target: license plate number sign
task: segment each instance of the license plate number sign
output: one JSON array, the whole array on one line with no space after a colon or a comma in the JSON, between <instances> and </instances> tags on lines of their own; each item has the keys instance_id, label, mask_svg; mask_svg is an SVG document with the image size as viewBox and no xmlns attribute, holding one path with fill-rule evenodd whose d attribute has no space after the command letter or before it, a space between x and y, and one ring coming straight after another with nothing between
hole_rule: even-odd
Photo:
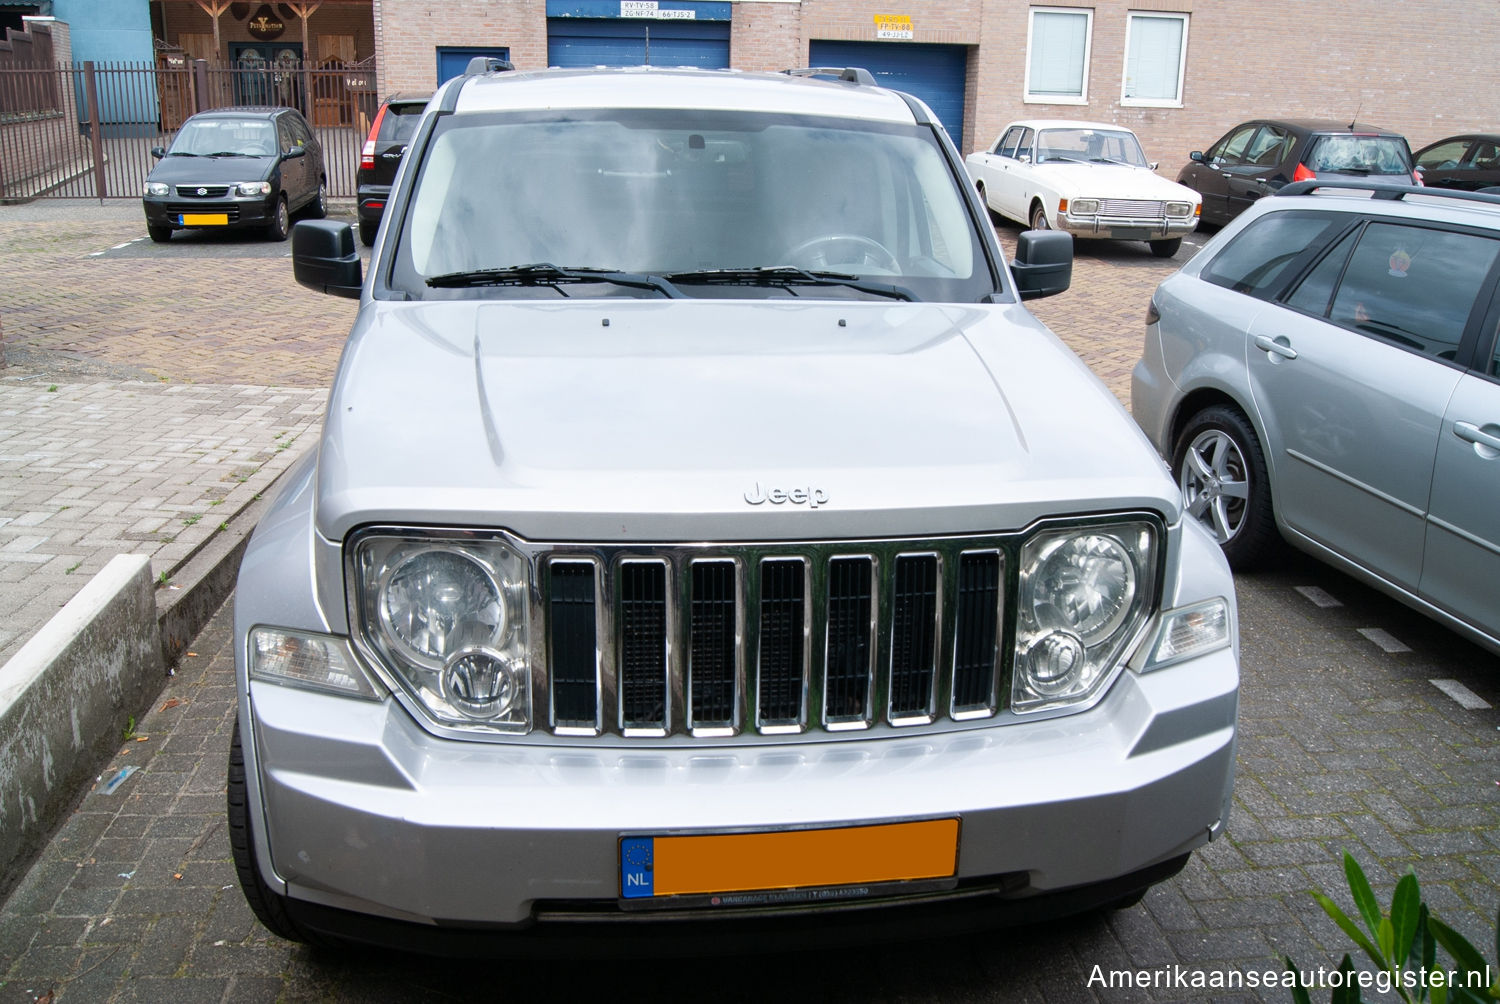
<instances>
[{"instance_id":1,"label":"license plate number sign","mask_svg":"<svg viewBox=\"0 0 1500 1004\"><path fill-rule=\"evenodd\" d=\"M625 901L652 901L667 897L713 897L716 906L718 894L865 886L870 884L951 879L956 873L959 820L954 818L866 826L724 834L622 837L619 841L621 896Z\"/></svg>"},{"instance_id":2,"label":"license plate number sign","mask_svg":"<svg viewBox=\"0 0 1500 1004\"><path fill-rule=\"evenodd\" d=\"M224 213L207 213L191 214L183 213L180 218L181 226L201 226L228 225L228 215Z\"/></svg>"}]
</instances>

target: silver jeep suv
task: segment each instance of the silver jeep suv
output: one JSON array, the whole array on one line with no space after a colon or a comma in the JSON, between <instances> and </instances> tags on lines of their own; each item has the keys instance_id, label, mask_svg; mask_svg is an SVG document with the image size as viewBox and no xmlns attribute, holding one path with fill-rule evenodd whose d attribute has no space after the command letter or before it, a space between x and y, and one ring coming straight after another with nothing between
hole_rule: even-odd
<instances>
[{"instance_id":1,"label":"silver jeep suv","mask_svg":"<svg viewBox=\"0 0 1500 1004\"><path fill-rule=\"evenodd\" d=\"M922 102L876 86L864 70L776 74L642 69L467 74L434 95L399 172L366 280L347 224L303 223L294 232L294 269L303 285L360 299L316 453L298 465L248 548L236 592L239 715L229 767L229 811L236 862L248 901L268 928L288 938L331 936L443 951L528 943L556 930L680 937L750 926L871 922L1034 917L1132 900L1226 825L1239 690L1233 581L1210 535L1184 515L1174 483L1116 399L1019 302L1068 286L1071 237L1024 233L1008 266L946 134Z\"/></svg>"}]
</instances>

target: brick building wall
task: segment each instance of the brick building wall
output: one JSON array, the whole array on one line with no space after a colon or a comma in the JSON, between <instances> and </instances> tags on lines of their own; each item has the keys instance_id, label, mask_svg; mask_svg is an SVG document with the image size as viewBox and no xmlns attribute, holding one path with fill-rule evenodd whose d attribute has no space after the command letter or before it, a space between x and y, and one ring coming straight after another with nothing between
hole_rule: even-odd
<instances>
[{"instance_id":1,"label":"brick building wall","mask_svg":"<svg viewBox=\"0 0 1500 1004\"><path fill-rule=\"evenodd\" d=\"M1405 133L1414 148L1460 131L1493 129L1500 125L1500 90L1453 85L1466 67L1479 71L1500 60L1500 19L1463 0L1430 0L1418 18L1396 25L1389 6L1364 0L1268 0L1251 8L1215 0L1096 0L1088 6L1057 0L1045 5L1093 10L1086 105L1033 103L1024 100L1030 4L1009 0L802 0L798 2L737 1L732 4L731 65L744 70L771 70L806 64L813 40L875 41L874 15L904 15L912 19L913 42L966 46L965 137L955 137L964 153L989 145L1007 122L1024 116L1081 118L1123 125L1136 130L1163 174L1174 177L1192 149L1204 149L1235 123L1258 116L1358 118ZM373 0L370 18L383 91L431 89L436 79L436 47L503 45L521 70L547 65L546 0ZM1137 107L1121 102L1129 12L1159 11L1189 15L1182 107Z\"/></svg>"},{"instance_id":2,"label":"brick building wall","mask_svg":"<svg viewBox=\"0 0 1500 1004\"><path fill-rule=\"evenodd\" d=\"M316 61L319 51L319 36L353 36L355 61L367 59L376 52L376 33L369 6L357 4L324 3L308 18L308 45L305 58ZM161 28L169 44L180 44L183 35L213 36L213 18L194 2L175 2L161 4ZM238 42L263 42L250 34L246 20L240 20L227 11L218 18L221 49L217 58L228 61L230 44ZM284 19L285 31L270 43L303 43L302 22L297 16ZM208 53L193 52L201 58L210 58Z\"/></svg>"}]
</instances>

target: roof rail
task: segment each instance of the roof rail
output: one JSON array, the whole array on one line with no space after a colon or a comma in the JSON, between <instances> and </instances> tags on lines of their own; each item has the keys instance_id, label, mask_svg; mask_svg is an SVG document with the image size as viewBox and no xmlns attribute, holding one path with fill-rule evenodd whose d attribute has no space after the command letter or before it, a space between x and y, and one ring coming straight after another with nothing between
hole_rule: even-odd
<instances>
[{"instance_id":1,"label":"roof rail","mask_svg":"<svg viewBox=\"0 0 1500 1004\"><path fill-rule=\"evenodd\" d=\"M480 75L493 72L512 71L516 68L509 60L488 56L474 56L469 62L464 72L464 76L473 75Z\"/></svg>"},{"instance_id":2,"label":"roof rail","mask_svg":"<svg viewBox=\"0 0 1500 1004\"><path fill-rule=\"evenodd\" d=\"M1341 178L1324 180L1314 179L1287 184L1275 192L1279 196L1296 196L1305 195L1321 189L1333 189L1369 192L1372 199L1398 201L1412 195L1450 199L1494 205L1500 205L1500 189L1491 190L1496 194L1375 181Z\"/></svg>"},{"instance_id":3,"label":"roof rail","mask_svg":"<svg viewBox=\"0 0 1500 1004\"><path fill-rule=\"evenodd\" d=\"M861 67L805 67L787 69L780 71L790 76L801 77L810 77L814 76L831 77L838 80L857 84L874 86L878 84L874 77L868 70Z\"/></svg>"}]
</instances>

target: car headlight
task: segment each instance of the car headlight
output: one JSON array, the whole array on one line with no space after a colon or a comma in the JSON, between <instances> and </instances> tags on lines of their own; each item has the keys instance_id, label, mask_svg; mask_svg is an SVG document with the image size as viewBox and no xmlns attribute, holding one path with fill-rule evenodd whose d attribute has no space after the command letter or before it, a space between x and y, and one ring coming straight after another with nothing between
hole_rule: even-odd
<instances>
[{"instance_id":1,"label":"car headlight","mask_svg":"<svg viewBox=\"0 0 1500 1004\"><path fill-rule=\"evenodd\" d=\"M269 182L265 181L256 181L254 182L243 182L236 184L235 189L238 195L247 196L268 195L271 191L271 186Z\"/></svg>"},{"instance_id":2,"label":"car headlight","mask_svg":"<svg viewBox=\"0 0 1500 1004\"><path fill-rule=\"evenodd\" d=\"M452 539L381 534L363 537L354 545L351 601L357 616L357 633L409 694L442 724L513 733L530 729L531 684L527 642L529 574L527 560L500 540Z\"/></svg>"},{"instance_id":3,"label":"car headlight","mask_svg":"<svg viewBox=\"0 0 1500 1004\"><path fill-rule=\"evenodd\" d=\"M1142 521L1043 531L1026 543L1021 554L1016 641L1011 708L1019 712L1073 705L1088 701L1108 679L1112 670L1151 614L1156 584L1157 531Z\"/></svg>"},{"instance_id":4,"label":"car headlight","mask_svg":"<svg viewBox=\"0 0 1500 1004\"><path fill-rule=\"evenodd\" d=\"M1165 213L1168 217L1177 218L1185 218L1193 215L1193 204L1189 202L1167 202L1165 205Z\"/></svg>"},{"instance_id":5,"label":"car headlight","mask_svg":"<svg viewBox=\"0 0 1500 1004\"><path fill-rule=\"evenodd\" d=\"M144 182L143 191L143 195L153 197L167 197L170 193L170 187L167 183L153 182Z\"/></svg>"},{"instance_id":6,"label":"car headlight","mask_svg":"<svg viewBox=\"0 0 1500 1004\"><path fill-rule=\"evenodd\" d=\"M1099 199L1074 199L1070 201L1068 210L1071 215L1096 215L1099 211Z\"/></svg>"}]
</instances>

